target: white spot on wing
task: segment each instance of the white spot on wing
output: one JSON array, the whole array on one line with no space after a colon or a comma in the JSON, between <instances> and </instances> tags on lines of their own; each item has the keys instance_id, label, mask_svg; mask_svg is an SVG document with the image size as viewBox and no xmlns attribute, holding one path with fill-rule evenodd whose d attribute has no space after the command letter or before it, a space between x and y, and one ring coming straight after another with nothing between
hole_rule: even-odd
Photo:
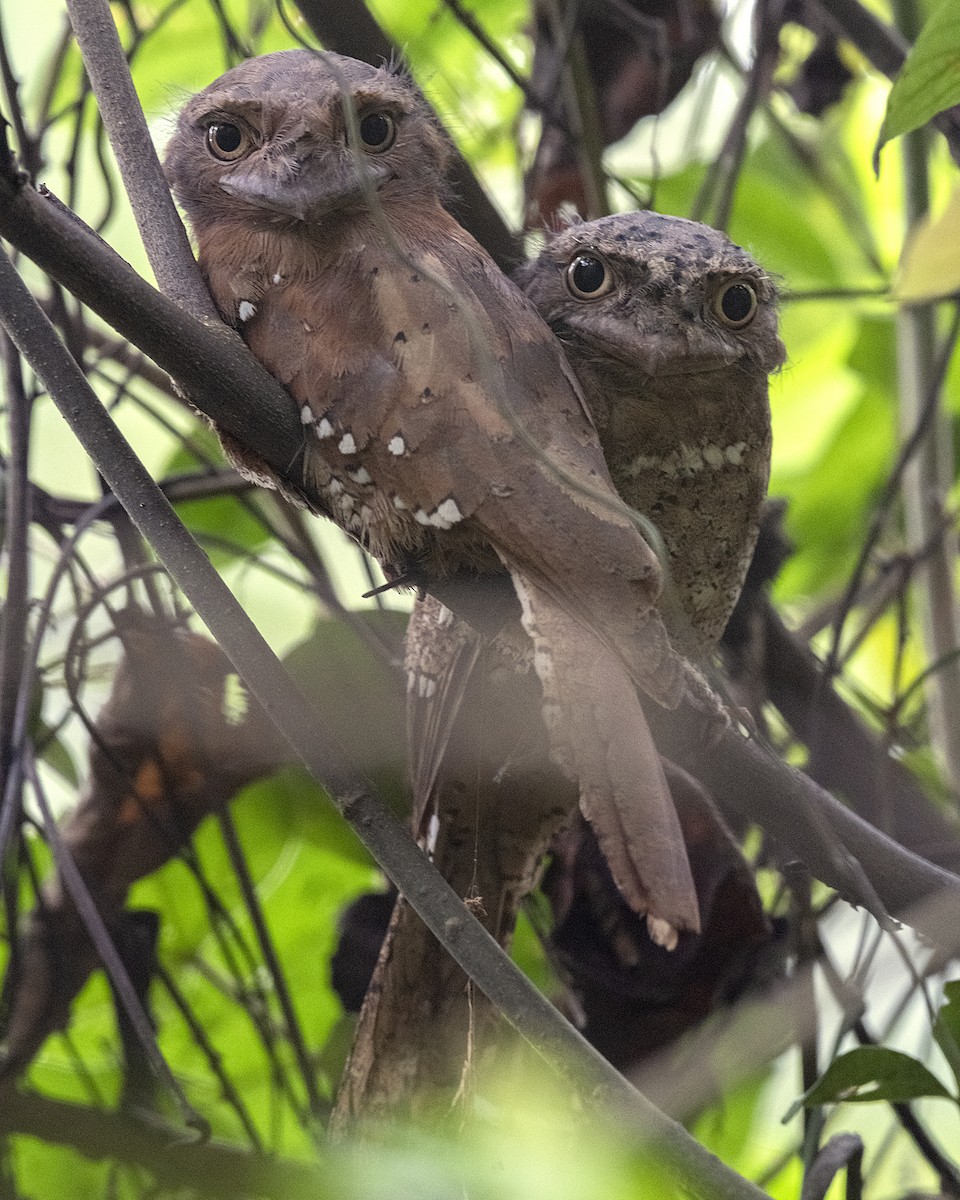
<instances>
[{"instance_id":1,"label":"white spot on wing","mask_svg":"<svg viewBox=\"0 0 960 1200\"><path fill-rule=\"evenodd\" d=\"M338 448L341 453L345 455L356 453L356 444L352 433L348 431L344 434L339 443Z\"/></svg>"},{"instance_id":2,"label":"white spot on wing","mask_svg":"<svg viewBox=\"0 0 960 1200\"><path fill-rule=\"evenodd\" d=\"M403 454L406 448L403 438L398 434L391 439L387 445L387 450L391 455L399 456Z\"/></svg>"},{"instance_id":3,"label":"white spot on wing","mask_svg":"<svg viewBox=\"0 0 960 1200\"><path fill-rule=\"evenodd\" d=\"M283 275L278 271L272 277L272 283L275 285L279 285L282 281Z\"/></svg>"},{"instance_id":4,"label":"white spot on wing","mask_svg":"<svg viewBox=\"0 0 960 1200\"><path fill-rule=\"evenodd\" d=\"M251 319L256 314L256 306L251 302L247 300L243 300L239 302L238 311L238 317L241 322L245 322Z\"/></svg>"},{"instance_id":5,"label":"white spot on wing","mask_svg":"<svg viewBox=\"0 0 960 1200\"><path fill-rule=\"evenodd\" d=\"M440 829L440 823L438 815L435 812L431 814L428 825L426 839L426 848L428 853L432 854L436 848L437 840Z\"/></svg>"},{"instance_id":6,"label":"white spot on wing","mask_svg":"<svg viewBox=\"0 0 960 1200\"><path fill-rule=\"evenodd\" d=\"M553 661L549 653L541 648L536 648L534 652L534 668L539 679L545 683L549 681L553 674Z\"/></svg>"},{"instance_id":7,"label":"white spot on wing","mask_svg":"<svg viewBox=\"0 0 960 1200\"><path fill-rule=\"evenodd\" d=\"M328 490L330 495L335 496L343 492L344 488L343 482L340 479L333 477L328 485Z\"/></svg>"},{"instance_id":8,"label":"white spot on wing","mask_svg":"<svg viewBox=\"0 0 960 1200\"><path fill-rule=\"evenodd\" d=\"M312 423L314 419L312 411L309 405L304 404L300 413L302 425L307 425Z\"/></svg>"},{"instance_id":9,"label":"white spot on wing","mask_svg":"<svg viewBox=\"0 0 960 1200\"><path fill-rule=\"evenodd\" d=\"M703 457L708 466L715 468L720 467L724 461L724 453L722 449L714 444L711 443L704 446L703 451Z\"/></svg>"},{"instance_id":10,"label":"white spot on wing","mask_svg":"<svg viewBox=\"0 0 960 1200\"><path fill-rule=\"evenodd\" d=\"M393 506L399 511L407 509L409 507L405 500L398 495L393 496Z\"/></svg>"},{"instance_id":11,"label":"white spot on wing","mask_svg":"<svg viewBox=\"0 0 960 1200\"><path fill-rule=\"evenodd\" d=\"M449 528L464 518L453 496L448 498L438 507L430 522L443 530Z\"/></svg>"},{"instance_id":12,"label":"white spot on wing","mask_svg":"<svg viewBox=\"0 0 960 1200\"><path fill-rule=\"evenodd\" d=\"M689 446L682 444L679 448L677 453L679 461L678 468L680 474L694 474L700 471L704 465L704 459L702 453L697 447Z\"/></svg>"},{"instance_id":13,"label":"white spot on wing","mask_svg":"<svg viewBox=\"0 0 960 1200\"><path fill-rule=\"evenodd\" d=\"M324 417L315 426L316 436L320 439L324 439L332 436L334 432L334 428L328 418Z\"/></svg>"},{"instance_id":14,"label":"white spot on wing","mask_svg":"<svg viewBox=\"0 0 960 1200\"><path fill-rule=\"evenodd\" d=\"M728 446L725 451L725 455L729 463L736 466L740 465L742 460L743 455L747 448L745 441Z\"/></svg>"},{"instance_id":15,"label":"white spot on wing","mask_svg":"<svg viewBox=\"0 0 960 1200\"><path fill-rule=\"evenodd\" d=\"M431 524L431 518L424 509L418 509L413 515L416 522L425 525Z\"/></svg>"},{"instance_id":16,"label":"white spot on wing","mask_svg":"<svg viewBox=\"0 0 960 1200\"><path fill-rule=\"evenodd\" d=\"M350 478L361 485L370 484L372 481L370 474L363 466L355 471L348 472Z\"/></svg>"},{"instance_id":17,"label":"white spot on wing","mask_svg":"<svg viewBox=\"0 0 960 1200\"><path fill-rule=\"evenodd\" d=\"M678 932L666 919L652 916L648 914L647 919L648 932L651 938L656 944L670 951L674 950L678 943Z\"/></svg>"}]
</instances>

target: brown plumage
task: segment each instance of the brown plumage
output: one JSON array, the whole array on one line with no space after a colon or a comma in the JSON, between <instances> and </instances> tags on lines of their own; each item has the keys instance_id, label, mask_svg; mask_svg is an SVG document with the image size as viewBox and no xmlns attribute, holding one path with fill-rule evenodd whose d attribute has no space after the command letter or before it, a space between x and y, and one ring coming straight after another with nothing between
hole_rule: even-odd
<instances>
[{"instance_id":1,"label":"brown plumage","mask_svg":"<svg viewBox=\"0 0 960 1200\"><path fill-rule=\"evenodd\" d=\"M440 204L447 146L409 78L335 55L291 50L242 63L191 100L182 113L166 159L170 181L193 226L203 269L220 310L303 408L308 491L321 509L374 553L391 573L441 581L459 570L509 570L520 599L555 752L569 774L578 777L584 809L596 828L624 894L664 943L698 924L697 905L680 831L634 686L659 703L672 707L684 692L684 666L672 649L655 606L662 582L659 564L616 495L578 387L547 324Z\"/></svg>"},{"instance_id":2,"label":"brown plumage","mask_svg":"<svg viewBox=\"0 0 960 1200\"><path fill-rule=\"evenodd\" d=\"M748 255L711 228L651 213L632 213L570 227L516 276L562 340L591 409L620 493L658 525L673 579L670 631L693 654L706 655L729 617L753 548L769 468L770 436L767 375L782 362L773 285ZM415 607L407 635L408 711L417 827L452 886L471 901L492 935L509 944L520 904L533 885L555 833L575 817L576 793L550 770L546 732L537 717L540 689L518 629L504 629L491 644L429 596ZM671 957L650 942L609 893L589 832L576 824L555 848L548 888L558 913L560 946L570 912L596 939L591 954L606 963L629 999L607 996L606 1009L648 1031L647 1047L695 1020L715 1002L724 968L767 935L753 880L709 801L683 773L668 767L696 863L695 877L705 937L686 939ZM400 1102L418 1107L438 1088L455 1090L469 1045L482 1048L490 1013L409 908L399 906L361 1015L353 1053L338 1099L337 1120L389 1112ZM605 755L610 777L619 780L637 764L599 727L583 731L590 754ZM585 963L572 957L569 966L593 1015L603 1010L603 986L593 986ZM640 980L675 1019L661 1020L633 1001ZM586 663L584 688L605 685ZM644 839L643 814L626 833ZM722 908L733 892L737 924ZM599 838L606 859L619 848Z\"/></svg>"},{"instance_id":3,"label":"brown plumage","mask_svg":"<svg viewBox=\"0 0 960 1200\"><path fill-rule=\"evenodd\" d=\"M716 643L736 602L753 551L768 477L771 444L767 376L783 362L773 284L748 254L715 230L680 218L637 212L574 225L552 239L538 258L518 271L517 279L559 337L582 386L614 481L625 501L648 518L665 548L670 584L663 611L673 641L693 657L704 657ZM464 742L483 733L470 728L492 699L482 699L492 672L502 675L510 658L525 666L515 635L509 646L506 634L481 655L480 639L432 598L416 606L406 641L415 808L422 828L431 812L449 812L451 792L462 796L468 779L483 778ZM629 701L601 658L581 663L580 761L592 755L590 779L604 774L626 792L633 773L656 756L653 747L634 742L626 751L608 714L630 710ZM644 808L626 810L617 840L599 823L596 831L616 877L624 870L615 860L630 839L649 840ZM518 753L488 740L483 754L504 757L487 771L510 779L502 764ZM520 758L530 762L537 734L517 731ZM454 735L454 758L467 756L469 775L454 765L441 766ZM570 648L577 645L569 633L556 629L553 643ZM548 716L554 699L548 678L543 687ZM590 818L590 792L581 786L581 806ZM472 697L463 698L472 672L477 676ZM466 711L455 731L461 702Z\"/></svg>"}]
</instances>

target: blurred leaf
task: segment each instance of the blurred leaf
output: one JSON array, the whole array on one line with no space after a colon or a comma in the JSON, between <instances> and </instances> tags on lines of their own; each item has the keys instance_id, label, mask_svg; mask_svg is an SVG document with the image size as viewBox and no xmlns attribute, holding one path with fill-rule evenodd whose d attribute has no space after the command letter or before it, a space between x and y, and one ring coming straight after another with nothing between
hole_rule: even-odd
<instances>
[{"instance_id":1,"label":"blurred leaf","mask_svg":"<svg viewBox=\"0 0 960 1200\"><path fill-rule=\"evenodd\" d=\"M920 127L939 113L960 102L960 9L955 0L942 0L925 22L891 90L884 119L874 152L874 166L878 168L880 151L889 140Z\"/></svg>"},{"instance_id":2,"label":"blurred leaf","mask_svg":"<svg viewBox=\"0 0 960 1200\"><path fill-rule=\"evenodd\" d=\"M953 196L948 206L939 218L923 220L912 233L904 249L894 293L899 302L906 304L922 302L942 297L960 290L960 190Z\"/></svg>"},{"instance_id":3,"label":"blurred leaf","mask_svg":"<svg viewBox=\"0 0 960 1200\"><path fill-rule=\"evenodd\" d=\"M955 1077L960 1095L960 980L946 983L944 988L945 1000L938 1013L933 1026L933 1035L945 1056Z\"/></svg>"},{"instance_id":4,"label":"blurred leaf","mask_svg":"<svg viewBox=\"0 0 960 1200\"><path fill-rule=\"evenodd\" d=\"M269 537L268 529L245 505L240 497L220 496L180 502L175 505L177 513L188 528L206 548L212 561L218 566L253 555L267 544ZM188 447L182 445L170 456L163 469L163 476L193 471L211 460L219 464L224 460L217 437L209 427L198 424L189 434L200 455L192 453Z\"/></svg>"},{"instance_id":5,"label":"blurred leaf","mask_svg":"<svg viewBox=\"0 0 960 1200\"><path fill-rule=\"evenodd\" d=\"M954 1098L930 1070L915 1058L893 1049L877 1046L862 1046L838 1057L802 1099L806 1107L827 1103L884 1101L892 1103L904 1102L924 1097Z\"/></svg>"},{"instance_id":6,"label":"blurred leaf","mask_svg":"<svg viewBox=\"0 0 960 1200\"><path fill-rule=\"evenodd\" d=\"M34 735L42 760L57 772L64 781L74 788L79 788L80 777L72 756L63 741L53 733L44 723L40 721Z\"/></svg>"},{"instance_id":7,"label":"blurred leaf","mask_svg":"<svg viewBox=\"0 0 960 1200\"><path fill-rule=\"evenodd\" d=\"M404 613L374 609L356 613L356 619L368 627L371 637L379 641L385 654L396 662L394 667L342 619L334 618L319 621L310 636L287 655L284 662L297 682L314 703L328 734L339 742L359 769L369 777L397 812L407 808L405 694L399 667L403 634L408 617Z\"/></svg>"}]
</instances>

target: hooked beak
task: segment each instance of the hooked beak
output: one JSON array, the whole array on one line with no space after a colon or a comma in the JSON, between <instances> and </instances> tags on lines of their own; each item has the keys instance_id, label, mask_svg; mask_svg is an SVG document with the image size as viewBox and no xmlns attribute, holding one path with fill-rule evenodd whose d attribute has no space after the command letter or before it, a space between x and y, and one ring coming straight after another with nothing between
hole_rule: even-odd
<instances>
[{"instance_id":1,"label":"hooked beak","mask_svg":"<svg viewBox=\"0 0 960 1200\"><path fill-rule=\"evenodd\" d=\"M246 170L235 171L221 177L219 184L222 190L231 196L274 213L303 222L313 222L331 213L362 203L371 190L378 191L394 174L385 162L363 159L345 164L310 157L299 161L295 169L278 178L265 170L262 163L254 163Z\"/></svg>"},{"instance_id":2,"label":"hooked beak","mask_svg":"<svg viewBox=\"0 0 960 1200\"><path fill-rule=\"evenodd\" d=\"M647 333L632 327L622 328L619 323L612 321L591 322L570 317L568 323L582 341L604 355L618 360L650 377L693 374L720 370L734 364L740 356L734 349L723 352L696 352L684 336L663 330Z\"/></svg>"}]
</instances>

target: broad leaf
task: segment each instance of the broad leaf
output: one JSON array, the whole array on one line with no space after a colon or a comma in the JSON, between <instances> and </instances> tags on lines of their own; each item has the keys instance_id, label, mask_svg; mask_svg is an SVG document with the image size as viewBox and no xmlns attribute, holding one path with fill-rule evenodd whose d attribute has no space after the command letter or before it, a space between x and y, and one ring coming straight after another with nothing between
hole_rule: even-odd
<instances>
[{"instance_id":1,"label":"broad leaf","mask_svg":"<svg viewBox=\"0 0 960 1200\"><path fill-rule=\"evenodd\" d=\"M926 21L895 82L888 99L887 109L874 153L874 167L878 167L880 150L890 140L919 127L944 110L960 102L960 9L955 0L943 0Z\"/></svg>"},{"instance_id":2,"label":"broad leaf","mask_svg":"<svg viewBox=\"0 0 960 1200\"><path fill-rule=\"evenodd\" d=\"M884 1047L863 1046L846 1053L835 1060L804 1097L806 1107L843 1101L852 1102L885 1101L893 1103L910 1101L922 1097L953 1098L940 1081L919 1061L904 1053Z\"/></svg>"}]
</instances>

